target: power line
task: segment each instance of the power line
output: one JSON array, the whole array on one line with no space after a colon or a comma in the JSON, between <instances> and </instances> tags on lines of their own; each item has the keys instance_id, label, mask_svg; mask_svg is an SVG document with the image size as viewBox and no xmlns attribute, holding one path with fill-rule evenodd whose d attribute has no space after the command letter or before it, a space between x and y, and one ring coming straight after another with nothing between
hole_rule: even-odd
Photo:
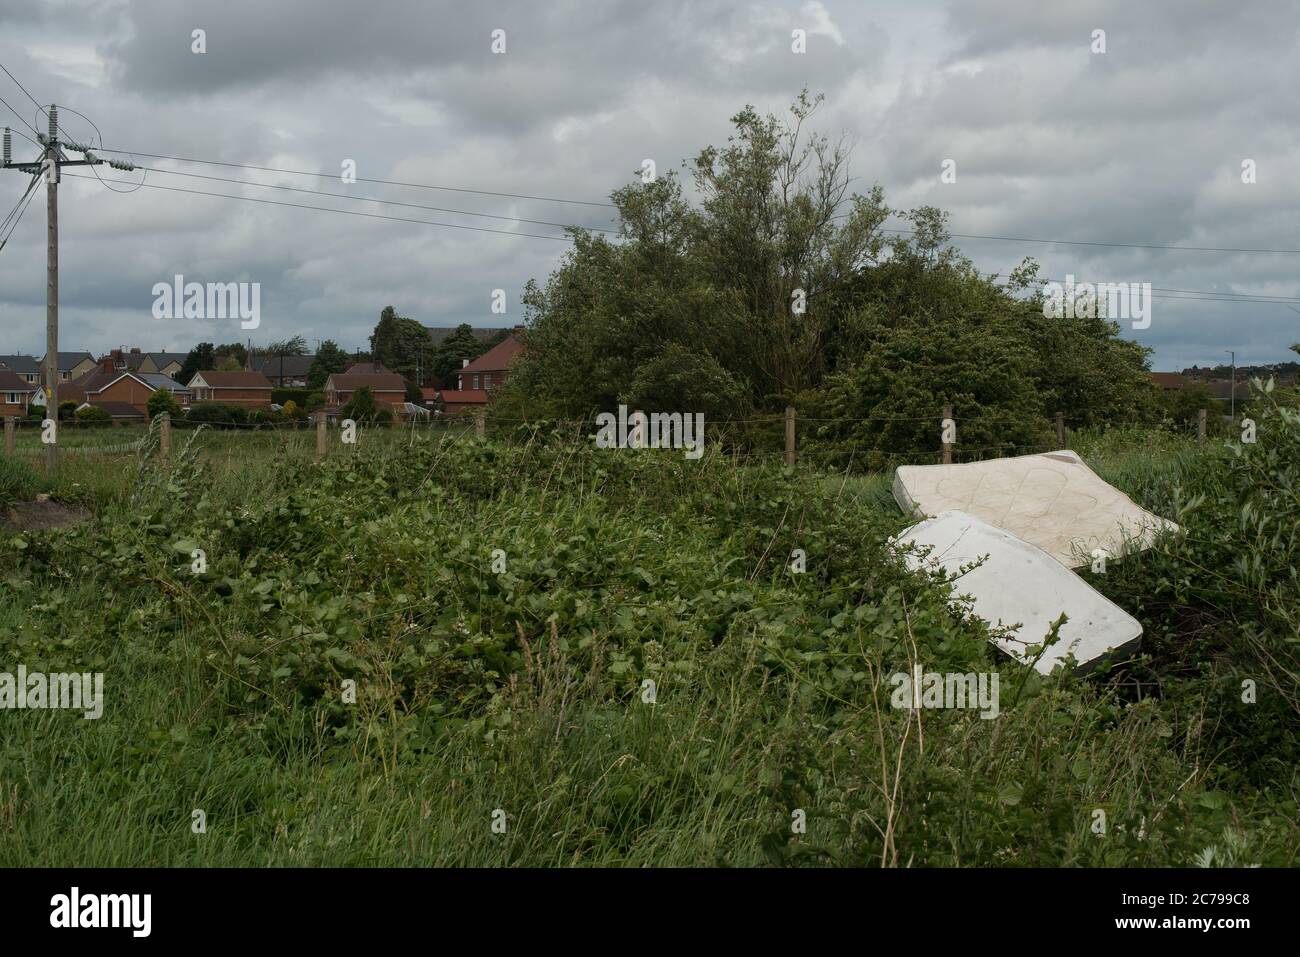
<instances>
[{"instance_id":1,"label":"power line","mask_svg":"<svg viewBox=\"0 0 1300 957\"><path fill-rule=\"evenodd\" d=\"M1289 302L1300 302L1300 297L1291 297L1279 295L1235 293L1210 290L1190 290L1151 286L1153 293L1152 298L1161 298L1174 300L1195 301L1254 302L1265 304L1285 304ZM1057 279L1037 279L1042 283L1055 282L1063 285L1064 281ZM1083 283L1077 280L1074 284L1076 289ZM1095 286L1099 283L1088 283Z\"/></svg>"},{"instance_id":2,"label":"power line","mask_svg":"<svg viewBox=\"0 0 1300 957\"><path fill-rule=\"evenodd\" d=\"M23 124L26 127L34 133L39 133L31 124L27 122L25 118L4 99L0 97L0 103L9 109ZM21 135L26 136L19 131ZM29 138L29 142L33 142Z\"/></svg>"},{"instance_id":3,"label":"power line","mask_svg":"<svg viewBox=\"0 0 1300 957\"><path fill-rule=\"evenodd\" d=\"M947 234L954 238L1031 243L1128 248L1210 252L1275 254L1300 254L1300 249L1184 246L1143 243L1132 243L1101 241L1079 241L957 233ZM915 230L883 228L881 232L915 235Z\"/></svg>"},{"instance_id":4,"label":"power line","mask_svg":"<svg viewBox=\"0 0 1300 957\"><path fill-rule=\"evenodd\" d=\"M355 196L326 191L276 184L261 183L242 180L140 166L139 169L162 174L201 179L239 185L281 190L325 196L341 200L367 202L457 214L461 215L562 228L578 228L590 231L614 234L619 234L620 230L601 227L530 219L441 207L368 197Z\"/></svg>"},{"instance_id":5,"label":"power line","mask_svg":"<svg viewBox=\"0 0 1300 957\"><path fill-rule=\"evenodd\" d=\"M396 181L362 177L357 177L357 181L394 186L449 191L539 201L613 208L618 208L611 203L466 188ZM105 152L123 153L143 157L204 165L219 166L330 179L337 179L336 174L331 174L219 161L214 161L100 147Z\"/></svg>"},{"instance_id":6,"label":"power line","mask_svg":"<svg viewBox=\"0 0 1300 957\"><path fill-rule=\"evenodd\" d=\"M1265 254L1300 254L1300 249L1233 247L1187 246L1167 244L1069 240L959 233L949 233L954 238L1025 243L1187 251ZM358 177L357 181L393 186L462 192L473 194L610 208L617 208L613 203L446 186ZM150 158L205 165L210 165L330 179L335 179L334 174L289 169L122 150L100 147L104 152L127 153ZM883 232L914 236L915 230L884 228ZM830 218L844 219L852 213L842 213Z\"/></svg>"},{"instance_id":7,"label":"power line","mask_svg":"<svg viewBox=\"0 0 1300 957\"><path fill-rule=\"evenodd\" d=\"M39 181L39 175L33 175L28 187L14 208L0 225L0 233L4 233L0 238L0 250L3 250L9 239L13 234L24 213L33 200L36 193L36 186Z\"/></svg>"},{"instance_id":8,"label":"power line","mask_svg":"<svg viewBox=\"0 0 1300 957\"><path fill-rule=\"evenodd\" d=\"M3 63L0 63L0 67L27 97L48 117L48 113L43 106L39 103L19 80L5 67ZM36 132L35 128L28 126Z\"/></svg>"},{"instance_id":9,"label":"power line","mask_svg":"<svg viewBox=\"0 0 1300 957\"><path fill-rule=\"evenodd\" d=\"M569 243L569 237L543 235L432 221L391 216L382 214L332 208L211 192L179 187L170 187L156 184L142 183L143 188L156 189L279 206L306 209L360 217L445 227L463 230L500 234L517 237L544 239ZM90 180L94 178L70 173L63 175ZM113 182L131 185L136 185L123 180L104 180L104 182Z\"/></svg>"}]
</instances>

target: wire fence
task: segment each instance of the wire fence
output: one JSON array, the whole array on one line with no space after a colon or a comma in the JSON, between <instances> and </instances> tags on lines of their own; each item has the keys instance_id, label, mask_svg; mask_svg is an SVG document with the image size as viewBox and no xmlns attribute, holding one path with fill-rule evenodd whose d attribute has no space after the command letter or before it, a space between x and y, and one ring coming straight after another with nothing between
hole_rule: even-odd
<instances>
[{"instance_id":1,"label":"wire fence","mask_svg":"<svg viewBox=\"0 0 1300 957\"><path fill-rule=\"evenodd\" d=\"M794 410L707 421L704 443L712 454L722 456L739 465L778 461L823 469L878 471L906 464L965 463L1058 450L1068 445L1069 433L1095 424L1061 414L1043 424L1042 435L1055 433L1053 441L986 442L969 445L960 443L961 425L947 408L933 415L795 416ZM172 429L188 433L206 429L215 435L252 433L283 438L300 437L308 447L314 437L317 459L328 454L332 446L368 444L365 434L441 434L452 438L487 437L507 441L552 432L568 432L575 436L594 436L600 428L595 418L539 419L499 415L489 412L418 416L390 422L357 422L351 443L340 437L344 423L324 413L286 420L191 419L160 416L151 423L81 423L71 420L58 423L58 453L94 457L170 453ZM48 454L43 443L32 442L28 433L43 431L43 423L35 419L7 419L5 452L33 458ZM1173 437L1206 439L1206 418L1196 423L1166 423L1163 430ZM144 431L140 438L127 441L101 441L128 431ZM928 424L933 426L933 441L918 442ZM983 424L973 432L982 438L995 429ZM862 437L862 429L881 428L874 437ZM656 445L641 434L636 441L644 447ZM1226 431L1220 422L1213 431Z\"/></svg>"}]
</instances>

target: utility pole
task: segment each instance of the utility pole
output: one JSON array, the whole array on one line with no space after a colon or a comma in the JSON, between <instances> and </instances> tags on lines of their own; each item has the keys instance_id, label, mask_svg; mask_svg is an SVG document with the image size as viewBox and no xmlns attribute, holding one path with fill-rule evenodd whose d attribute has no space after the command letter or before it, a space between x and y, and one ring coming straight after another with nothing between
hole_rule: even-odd
<instances>
[{"instance_id":1,"label":"utility pole","mask_svg":"<svg viewBox=\"0 0 1300 957\"><path fill-rule=\"evenodd\" d=\"M65 166L94 166L105 162L94 155L89 146L71 141L60 142L56 106L51 104L46 111L48 119L48 135L36 134L44 150L41 160L33 163L12 163L11 129L4 128L2 169L14 169L32 174L44 174L47 186L47 273L46 358L44 372L47 420L54 421L53 441L47 444L47 469L52 473L57 466L58 402L58 304L59 294L58 271L58 187L61 168ZM84 154L84 160L69 160L63 152L63 146ZM116 169L131 170L136 168L128 162L109 160L109 165Z\"/></svg>"},{"instance_id":2,"label":"utility pole","mask_svg":"<svg viewBox=\"0 0 1300 957\"><path fill-rule=\"evenodd\" d=\"M1226 353L1230 354L1232 364L1230 398L1231 419L1235 424L1235 387L1236 383L1235 366L1235 351L1231 350L1225 350Z\"/></svg>"}]
</instances>

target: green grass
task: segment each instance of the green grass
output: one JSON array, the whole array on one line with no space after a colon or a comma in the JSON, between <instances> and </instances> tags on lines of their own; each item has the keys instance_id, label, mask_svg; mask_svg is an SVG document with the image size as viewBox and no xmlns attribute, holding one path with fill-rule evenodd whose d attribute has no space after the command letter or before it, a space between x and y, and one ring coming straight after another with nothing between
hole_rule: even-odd
<instances>
[{"instance_id":1,"label":"green grass","mask_svg":"<svg viewBox=\"0 0 1300 957\"><path fill-rule=\"evenodd\" d=\"M67 458L54 483L94 507L91 526L9 542L0 561L0 669L104 671L106 708L97 722L59 711L0 712L0 865L899 865L1190 865L1210 847L1230 847L1243 863L1294 864L1298 851L1294 719L1276 700L1250 712L1237 701L1235 679L1248 648L1230 643L1229 616L1211 617L1229 587L1197 570L1198 554L1170 551L1124 562L1099 587L1136 613L1153 633L1154 652L1135 665L1084 679L1041 677L993 656L982 624L953 614L939 589L906 573L887 557L885 541L905 524L889 495L889 475L847 478L773 465L739 468L720 458L596 450L567 436L510 432L511 441L398 431L363 433L361 445L314 465L314 434L179 433L170 471L137 456ZM1173 507L1184 484L1206 487L1224 452L1154 435L1106 433L1072 443L1102 475L1152 507ZM919 655L930 671L998 671L1003 713L991 722L967 712L892 710L885 678ZM1160 581L1185 579L1197 620L1173 617ZM1179 661L1172 643L1185 627L1197 635L1198 668ZM1133 676L1160 679L1160 694L1135 699ZM793 575L785 563L794 547L807 551L808 574ZM209 568L195 575L190 553L203 547ZM194 811L206 813L206 833L191 831ZM806 816L806 834L790 829L796 811ZM493 571L494 549L505 552L506 571Z\"/></svg>"}]
</instances>

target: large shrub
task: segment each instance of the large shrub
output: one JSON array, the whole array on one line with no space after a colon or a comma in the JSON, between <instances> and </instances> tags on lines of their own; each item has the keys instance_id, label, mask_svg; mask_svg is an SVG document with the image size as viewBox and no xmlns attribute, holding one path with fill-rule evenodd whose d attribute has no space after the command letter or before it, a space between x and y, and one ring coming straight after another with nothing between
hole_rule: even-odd
<instances>
[{"instance_id":1,"label":"large shrub","mask_svg":"<svg viewBox=\"0 0 1300 957\"><path fill-rule=\"evenodd\" d=\"M197 424L206 424L216 428L233 428L248 423L248 412L243 407L216 402L201 402L191 405L186 417L187 422Z\"/></svg>"},{"instance_id":2,"label":"large shrub","mask_svg":"<svg viewBox=\"0 0 1300 957\"><path fill-rule=\"evenodd\" d=\"M88 406L75 412L75 417L78 424L84 426L103 427L112 426L112 415L103 409L93 406Z\"/></svg>"}]
</instances>

